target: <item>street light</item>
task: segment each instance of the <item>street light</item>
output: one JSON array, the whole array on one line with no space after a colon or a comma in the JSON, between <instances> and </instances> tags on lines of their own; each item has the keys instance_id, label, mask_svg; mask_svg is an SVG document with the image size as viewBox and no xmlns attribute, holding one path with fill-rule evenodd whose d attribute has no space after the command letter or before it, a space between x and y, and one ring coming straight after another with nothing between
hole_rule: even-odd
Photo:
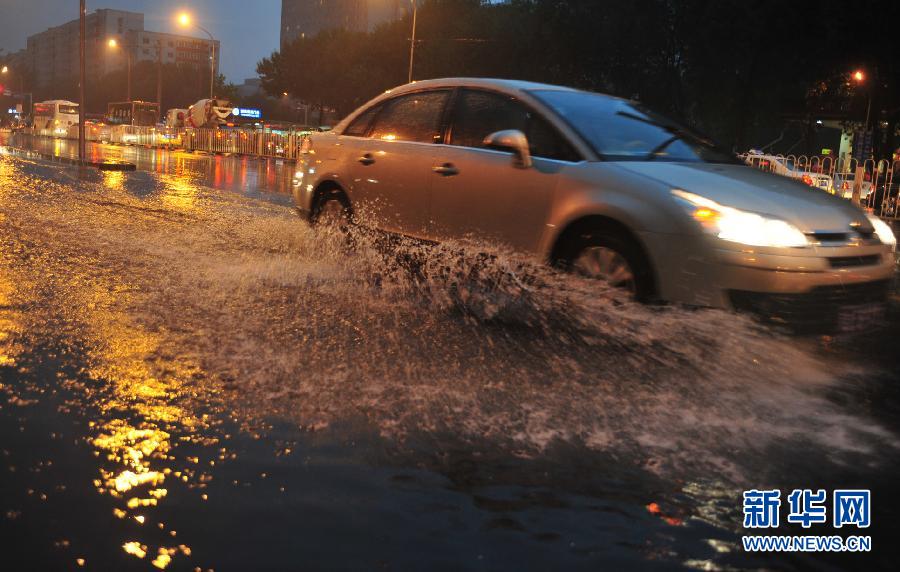
<instances>
[{"instance_id":1,"label":"street light","mask_svg":"<svg viewBox=\"0 0 900 572\"><path fill-rule=\"evenodd\" d=\"M192 21L192 18L190 14L186 12L182 12L177 17L177 21L180 26L185 28L193 26L206 34L209 38L211 42L210 49L211 53L210 60L210 94L209 98L213 100L214 94L215 60L215 39L209 31L200 25Z\"/></svg>"},{"instance_id":2,"label":"street light","mask_svg":"<svg viewBox=\"0 0 900 572\"><path fill-rule=\"evenodd\" d=\"M132 51L130 46L126 45L122 48L127 54L127 96L126 100L130 102L132 101ZM108 42L109 48L114 50L119 47L118 41L114 38L110 38Z\"/></svg>"},{"instance_id":3,"label":"street light","mask_svg":"<svg viewBox=\"0 0 900 572\"><path fill-rule=\"evenodd\" d=\"M410 48L408 78L408 82L411 84L413 75L414 52L416 37L417 15L417 0L410 0L412 5L412 26Z\"/></svg>"},{"instance_id":4,"label":"street light","mask_svg":"<svg viewBox=\"0 0 900 572\"><path fill-rule=\"evenodd\" d=\"M872 86L869 86L867 97L867 107L866 118L864 126L864 131L868 131L870 116L872 100ZM852 75L853 79L860 85L864 83L866 79L865 73L861 70L856 70Z\"/></svg>"},{"instance_id":5,"label":"street light","mask_svg":"<svg viewBox=\"0 0 900 572\"><path fill-rule=\"evenodd\" d=\"M79 99L78 132L79 136L78 145L78 157L80 166L84 164L86 153L85 122L86 109L85 86L86 68L85 64L86 56L86 0L80 0L79 5Z\"/></svg>"},{"instance_id":6,"label":"street light","mask_svg":"<svg viewBox=\"0 0 900 572\"><path fill-rule=\"evenodd\" d=\"M18 74L20 86L20 99L22 100L23 110L23 114L27 116L31 114L32 100L32 93L30 92L26 94L25 90L25 74L20 72L19 70L16 70L13 75ZM3 65L0 69L0 74L7 75L10 73L10 69L7 65ZM27 94L28 95L29 101L28 108L24 107L25 103L24 99Z\"/></svg>"}]
</instances>

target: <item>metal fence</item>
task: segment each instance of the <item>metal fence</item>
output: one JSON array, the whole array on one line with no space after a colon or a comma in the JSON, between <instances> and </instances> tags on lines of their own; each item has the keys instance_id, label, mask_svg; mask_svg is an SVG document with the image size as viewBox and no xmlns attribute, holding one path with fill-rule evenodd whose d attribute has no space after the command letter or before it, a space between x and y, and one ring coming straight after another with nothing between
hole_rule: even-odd
<instances>
[{"instance_id":1,"label":"metal fence","mask_svg":"<svg viewBox=\"0 0 900 572\"><path fill-rule=\"evenodd\" d=\"M300 146L307 132L292 132L260 130L212 129L187 129L181 135L181 147L187 150L195 150L219 153L230 153L270 157L279 157L289 159L296 159L299 154Z\"/></svg>"},{"instance_id":2,"label":"metal fence","mask_svg":"<svg viewBox=\"0 0 900 572\"><path fill-rule=\"evenodd\" d=\"M861 161L851 157L835 158L831 156L781 155L769 155L754 153L746 153L738 156L747 163L759 169L798 179L803 179L812 185L812 177L818 178L824 176L830 178L829 188L825 190L849 199L856 183L856 175L860 167L863 179L860 183L861 197L861 204L877 215L885 218L900 219L900 210L897 205L900 194L900 161L878 160L872 159Z\"/></svg>"},{"instance_id":3,"label":"metal fence","mask_svg":"<svg viewBox=\"0 0 900 572\"><path fill-rule=\"evenodd\" d=\"M310 133L306 131L287 131L264 129L229 129L195 128L177 129L135 126L113 126L88 123L85 134L86 140L107 143L152 147L177 148L192 151L272 157L295 160L298 156L302 141ZM78 126L70 126L68 130L26 129L25 132L38 136L78 139Z\"/></svg>"}]
</instances>

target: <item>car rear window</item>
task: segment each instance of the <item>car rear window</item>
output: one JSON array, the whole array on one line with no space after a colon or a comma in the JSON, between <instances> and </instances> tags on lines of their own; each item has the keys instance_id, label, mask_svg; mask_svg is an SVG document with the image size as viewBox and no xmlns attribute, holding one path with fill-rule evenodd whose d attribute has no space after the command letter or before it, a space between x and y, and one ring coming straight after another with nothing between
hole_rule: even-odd
<instances>
[{"instance_id":1,"label":"car rear window","mask_svg":"<svg viewBox=\"0 0 900 572\"><path fill-rule=\"evenodd\" d=\"M421 93L417 93L400 96L387 102L384 109L379 113L371 134L372 138L390 141L401 141L427 143L437 142L441 137L441 116L450 92L446 90Z\"/></svg>"},{"instance_id":2,"label":"car rear window","mask_svg":"<svg viewBox=\"0 0 900 572\"><path fill-rule=\"evenodd\" d=\"M383 105L378 104L371 107L356 117L344 131L343 135L360 137L364 137L368 132L371 122Z\"/></svg>"}]
</instances>

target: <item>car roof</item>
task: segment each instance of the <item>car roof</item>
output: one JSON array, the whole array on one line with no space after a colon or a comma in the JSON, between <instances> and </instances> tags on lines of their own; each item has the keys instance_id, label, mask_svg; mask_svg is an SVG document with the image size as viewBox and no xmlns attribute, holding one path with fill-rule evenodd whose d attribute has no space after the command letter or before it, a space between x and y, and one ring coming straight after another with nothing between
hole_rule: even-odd
<instances>
[{"instance_id":1,"label":"car roof","mask_svg":"<svg viewBox=\"0 0 900 572\"><path fill-rule=\"evenodd\" d=\"M393 94L432 88L449 87L489 87L498 88L505 91L516 92L531 90L580 91L573 88L555 85L518 80L487 78L452 77L454 78L445 78L416 81L391 89L384 92Z\"/></svg>"},{"instance_id":2,"label":"car roof","mask_svg":"<svg viewBox=\"0 0 900 572\"><path fill-rule=\"evenodd\" d=\"M529 92L539 90L575 93L588 93L615 100L628 101L617 97L605 94L585 91L570 87L528 81L492 78L449 77L449 78L431 79L411 82L388 90L359 107L335 125L332 132L339 135L365 110L399 95L432 89L468 87L479 88L494 90L534 103L542 103ZM556 124L560 130L579 150L585 157L591 157L595 155L594 151L582 141L579 135L566 124Z\"/></svg>"},{"instance_id":3,"label":"car roof","mask_svg":"<svg viewBox=\"0 0 900 572\"><path fill-rule=\"evenodd\" d=\"M564 92L580 92L581 90L569 87L518 80L491 78L453 77L415 81L387 90L380 95L373 98L351 113L335 125L335 131L340 132L363 110L392 97L406 93L411 93L422 90L431 89L465 87L477 87L497 90L512 95L527 95L527 91L538 90L544 90ZM597 94L614 99L620 99L604 94Z\"/></svg>"}]
</instances>

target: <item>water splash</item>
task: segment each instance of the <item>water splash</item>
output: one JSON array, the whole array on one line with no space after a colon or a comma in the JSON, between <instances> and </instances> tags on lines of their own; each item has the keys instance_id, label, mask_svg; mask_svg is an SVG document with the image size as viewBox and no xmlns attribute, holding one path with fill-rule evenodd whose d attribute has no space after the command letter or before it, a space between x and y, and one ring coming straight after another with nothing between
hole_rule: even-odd
<instances>
[{"instance_id":1,"label":"water splash","mask_svg":"<svg viewBox=\"0 0 900 572\"><path fill-rule=\"evenodd\" d=\"M67 170L15 161L20 191L4 190L3 211L34 246L57 254L60 273L87 250L104 262L91 270L98 279L129 289L125 310L146 330L160 333L162 347L201 365L216 378L237 405L253 415L285 415L304 428L319 429L350 418L363 417L387 439L399 442L430 435L439 447L448 440L533 457L560 442L616 457L658 473L719 474L741 482L749 467L758 467L773 447L804 446L829 451L833 460L897 447L896 437L871 421L827 399L827 393L842 383L839 372L828 371L798 344L731 312L637 305L601 284L558 272L530 258L474 241L432 245L355 231L349 244L342 235L311 230L288 209L209 191L172 178L142 175L139 194L126 181L106 186L102 180L78 180L82 193L71 193Z\"/></svg>"}]
</instances>

